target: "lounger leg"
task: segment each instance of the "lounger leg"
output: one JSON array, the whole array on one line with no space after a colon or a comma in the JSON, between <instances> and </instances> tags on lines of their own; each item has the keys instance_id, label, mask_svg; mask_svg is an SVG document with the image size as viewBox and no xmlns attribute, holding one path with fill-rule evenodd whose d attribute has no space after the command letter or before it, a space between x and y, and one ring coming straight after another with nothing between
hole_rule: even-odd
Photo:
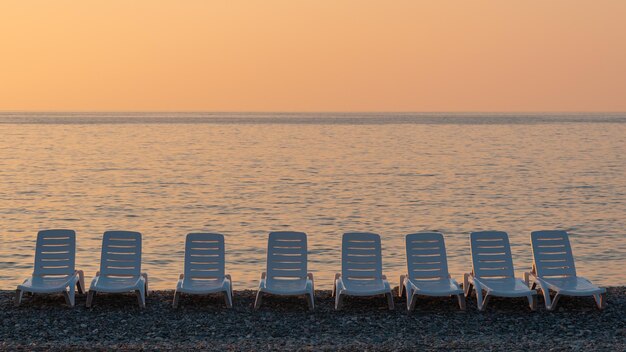
<instances>
[{"instance_id":1,"label":"lounger leg","mask_svg":"<svg viewBox=\"0 0 626 352\"><path fill-rule=\"evenodd\" d=\"M407 309L409 313L413 311L415 308L417 301L417 295L412 292L410 294L407 290Z\"/></svg>"},{"instance_id":2,"label":"lounger leg","mask_svg":"<svg viewBox=\"0 0 626 352\"><path fill-rule=\"evenodd\" d=\"M490 297L491 297L489 293L485 294L482 305L482 309L480 310L484 311L485 310L488 303L490 299Z\"/></svg>"},{"instance_id":3,"label":"lounger leg","mask_svg":"<svg viewBox=\"0 0 626 352\"><path fill-rule=\"evenodd\" d=\"M549 289L542 289L544 288L540 286L540 289L543 295L546 309L549 311L553 310L554 308L554 304L551 299ZM556 295L555 298L556 300Z\"/></svg>"},{"instance_id":4,"label":"lounger leg","mask_svg":"<svg viewBox=\"0 0 626 352\"><path fill-rule=\"evenodd\" d=\"M68 295L69 297L70 302L70 306L73 307L75 306L75 288L73 284L69 289Z\"/></svg>"},{"instance_id":5,"label":"lounger leg","mask_svg":"<svg viewBox=\"0 0 626 352\"><path fill-rule=\"evenodd\" d=\"M177 308L178 307L181 294L180 292L175 292L174 299L173 297L173 302L172 304L173 308Z\"/></svg>"},{"instance_id":6,"label":"lounger leg","mask_svg":"<svg viewBox=\"0 0 626 352\"><path fill-rule=\"evenodd\" d=\"M385 294L387 298L388 308L390 310L394 310L394 303L393 296L392 292L389 292Z\"/></svg>"},{"instance_id":7,"label":"lounger leg","mask_svg":"<svg viewBox=\"0 0 626 352\"><path fill-rule=\"evenodd\" d=\"M314 297L312 292L306 295L307 299L308 306L310 311L313 311L314 309Z\"/></svg>"},{"instance_id":8,"label":"lounger leg","mask_svg":"<svg viewBox=\"0 0 626 352\"><path fill-rule=\"evenodd\" d=\"M535 311L537 308L537 303L538 299L536 295L529 295L528 298L529 304L529 308L530 306L531 311Z\"/></svg>"},{"instance_id":9,"label":"lounger leg","mask_svg":"<svg viewBox=\"0 0 626 352\"><path fill-rule=\"evenodd\" d=\"M70 297L69 291L65 290L62 292L66 303L68 306L73 307L73 303Z\"/></svg>"},{"instance_id":10,"label":"lounger leg","mask_svg":"<svg viewBox=\"0 0 626 352\"><path fill-rule=\"evenodd\" d=\"M335 310L340 310L342 309L343 301L343 296L341 293L337 293L335 299Z\"/></svg>"},{"instance_id":11,"label":"lounger leg","mask_svg":"<svg viewBox=\"0 0 626 352\"><path fill-rule=\"evenodd\" d=\"M224 293L225 303L227 308L232 308L232 301L231 290L229 289L227 290L225 290Z\"/></svg>"},{"instance_id":12,"label":"lounger leg","mask_svg":"<svg viewBox=\"0 0 626 352\"><path fill-rule=\"evenodd\" d=\"M86 307L88 308L92 307L95 297L96 291L91 289L90 289L88 293L88 295L86 301Z\"/></svg>"},{"instance_id":13,"label":"lounger leg","mask_svg":"<svg viewBox=\"0 0 626 352\"><path fill-rule=\"evenodd\" d=\"M23 291L18 289L16 290L15 301L15 305L16 307L20 305L22 300L23 295Z\"/></svg>"},{"instance_id":14,"label":"lounger leg","mask_svg":"<svg viewBox=\"0 0 626 352\"><path fill-rule=\"evenodd\" d=\"M479 310L480 311L484 311L488 302L489 298L489 294L487 293L483 299L483 294L482 287L480 286L476 286L475 289L476 296L477 302L477 306Z\"/></svg>"},{"instance_id":15,"label":"lounger leg","mask_svg":"<svg viewBox=\"0 0 626 352\"><path fill-rule=\"evenodd\" d=\"M78 278L77 283L76 281L76 286L78 290L79 294L84 294L86 293L86 289L84 279L84 274L82 270L77 270Z\"/></svg>"},{"instance_id":16,"label":"lounger leg","mask_svg":"<svg viewBox=\"0 0 626 352\"><path fill-rule=\"evenodd\" d=\"M261 303L262 299L262 291L259 290L257 293L254 305L254 308L255 310L260 308Z\"/></svg>"},{"instance_id":17,"label":"lounger leg","mask_svg":"<svg viewBox=\"0 0 626 352\"><path fill-rule=\"evenodd\" d=\"M601 310L605 308L605 300L606 298L604 293L600 293L602 294L594 294L593 296L595 301L598 308L599 309Z\"/></svg>"},{"instance_id":18,"label":"lounger leg","mask_svg":"<svg viewBox=\"0 0 626 352\"><path fill-rule=\"evenodd\" d=\"M400 277L399 284L399 290L398 295L399 297L403 297L405 293L404 283L405 275L401 275Z\"/></svg>"},{"instance_id":19,"label":"lounger leg","mask_svg":"<svg viewBox=\"0 0 626 352\"><path fill-rule=\"evenodd\" d=\"M462 294L458 294L457 297L459 306L462 311L466 310L466 303L465 296Z\"/></svg>"},{"instance_id":20,"label":"lounger leg","mask_svg":"<svg viewBox=\"0 0 626 352\"><path fill-rule=\"evenodd\" d=\"M145 285L144 287L137 290L136 289L136 293L138 298L138 303L141 309L146 307L146 303L145 298L146 300L145 293Z\"/></svg>"}]
</instances>

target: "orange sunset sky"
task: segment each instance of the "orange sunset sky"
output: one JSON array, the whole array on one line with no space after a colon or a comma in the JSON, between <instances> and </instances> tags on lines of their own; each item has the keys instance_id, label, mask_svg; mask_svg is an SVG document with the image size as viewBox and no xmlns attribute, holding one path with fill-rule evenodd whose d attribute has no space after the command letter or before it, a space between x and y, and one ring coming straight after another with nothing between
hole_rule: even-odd
<instances>
[{"instance_id":1,"label":"orange sunset sky","mask_svg":"<svg viewBox=\"0 0 626 352\"><path fill-rule=\"evenodd\" d=\"M626 0L564 1L560 0L522 1L400 1L298 1L120 0L98 1L1 0L0 5L0 110L37 111L47 110L100 111L548 111L626 111Z\"/></svg>"}]
</instances>

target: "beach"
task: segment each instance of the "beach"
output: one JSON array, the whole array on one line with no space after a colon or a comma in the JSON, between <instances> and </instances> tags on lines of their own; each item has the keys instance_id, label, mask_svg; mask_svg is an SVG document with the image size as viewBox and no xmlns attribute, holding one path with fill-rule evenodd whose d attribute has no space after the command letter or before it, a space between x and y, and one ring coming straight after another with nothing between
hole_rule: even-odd
<instances>
[{"instance_id":1,"label":"beach","mask_svg":"<svg viewBox=\"0 0 626 352\"><path fill-rule=\"evenodd\" d=\"M352 351L403 350L408 351L487 350L502 351L543 350L547 351L596 350L618 351L626 349L626 287L609 287L606 310L597 310L591 297L563 297L554 313L546 311L540 298L538 311L530 312L525 299L494 298L485 312L476 310L475 296L469 297L467 311L460 311L455 299L421 298L414 313L407 314L404 298L395 297L396 310L388 311L383 297L346 299L343 311L334 311L330 290L316 291L316 309L310 313L303 297L265 296L262 307L257 311L252 310L255 292L251 290L234 291L234 308L226 310L222 296L184 296L178 310L171 307L173 291L151 291L145 310L138 308L135 295L98 295L94 308L84 308L85 295L77 295L77 306L72 309L65 306L62 295L38 295L26 298L20 307L13 307L13 291L0 291L0 350L137 350L335 350Z\"/></svg>"}]
</instances>

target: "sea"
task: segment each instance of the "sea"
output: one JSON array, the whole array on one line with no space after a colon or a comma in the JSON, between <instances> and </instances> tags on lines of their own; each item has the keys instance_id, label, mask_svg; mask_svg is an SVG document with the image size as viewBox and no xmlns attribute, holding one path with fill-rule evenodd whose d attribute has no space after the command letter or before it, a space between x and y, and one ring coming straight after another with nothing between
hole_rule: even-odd
<instances>
[{"instance_id":1,"label":"sea","mask_svg":"<svg viewBox=\"0 0 626 352\"><path fill-rule=\"evenodd\" d=\"M445 235L450 273L461 282L463 273L471 271L469 233L480 230L500 230L509 233L517 276L531 268L530 231L558 228L569 232L579 274L602 286L626 286L626 113L340 113L68 112L0 112L0 289L13 289L32 273L36 235L39 230L61 228L77 231L77 268L85 271L88 282L99 268L102 233L108 230L140 231L143 235L142 270L149 273L151 289L174 289L183 267L185 234L192 232L218 232L226 237L226 271L232 275L234 289L254 289L265 266L268 232L285 230L302 231L308 234L308 267L316 279L316 288L331 289L334 274L341 270L341 234L356 231L379 233L382 239L383 268L393 287L406 269L404 235L422 231L439 231Z\"/></svg>"}]
</instances>

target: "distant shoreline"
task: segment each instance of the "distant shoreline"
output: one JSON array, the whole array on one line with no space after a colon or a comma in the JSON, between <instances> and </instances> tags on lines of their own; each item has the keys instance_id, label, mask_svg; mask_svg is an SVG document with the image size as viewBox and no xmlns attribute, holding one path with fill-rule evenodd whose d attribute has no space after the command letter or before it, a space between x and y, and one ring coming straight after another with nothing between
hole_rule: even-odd
<instances>
[{"instance_id":1,"label":"distant shoreline","mask_svg":"<svg viewBox=\"0 0 626 352\"><path fill-rule=\"evenodd\" d=\"M13 291L0 290L0 349L101 350L117 349L126 350L142 349L255 350L461 350L474 349L517 350L540 349L624 350L626 346L626 321L622 318L626 307L626 286L608 288L607 307L604 311L597 310L591 298L563 298L557 311L549 312L540 304L538 311L531 313L523 299L494 299L485 313L477 311L474 297L469 298L467 312L460 311L452 299L421 299L412 315L406 314L404 298L395 297L396 309L388 312L383 297L348 299L343 311L334 311L329 290L316 291L316 311L308 312L304 298L267 296L259 312L252 309L255 290L235 291L233 309L225 309L221 295L206 297L184 296L179 309L171 308L173 291L152 291L145 310L138 309L134 295L100 295L93 309L84 308L85 295L77 296L77 307L69 309L60 295L27 297L19 308L13 306Z\"/></svg>"}]
</instances>

